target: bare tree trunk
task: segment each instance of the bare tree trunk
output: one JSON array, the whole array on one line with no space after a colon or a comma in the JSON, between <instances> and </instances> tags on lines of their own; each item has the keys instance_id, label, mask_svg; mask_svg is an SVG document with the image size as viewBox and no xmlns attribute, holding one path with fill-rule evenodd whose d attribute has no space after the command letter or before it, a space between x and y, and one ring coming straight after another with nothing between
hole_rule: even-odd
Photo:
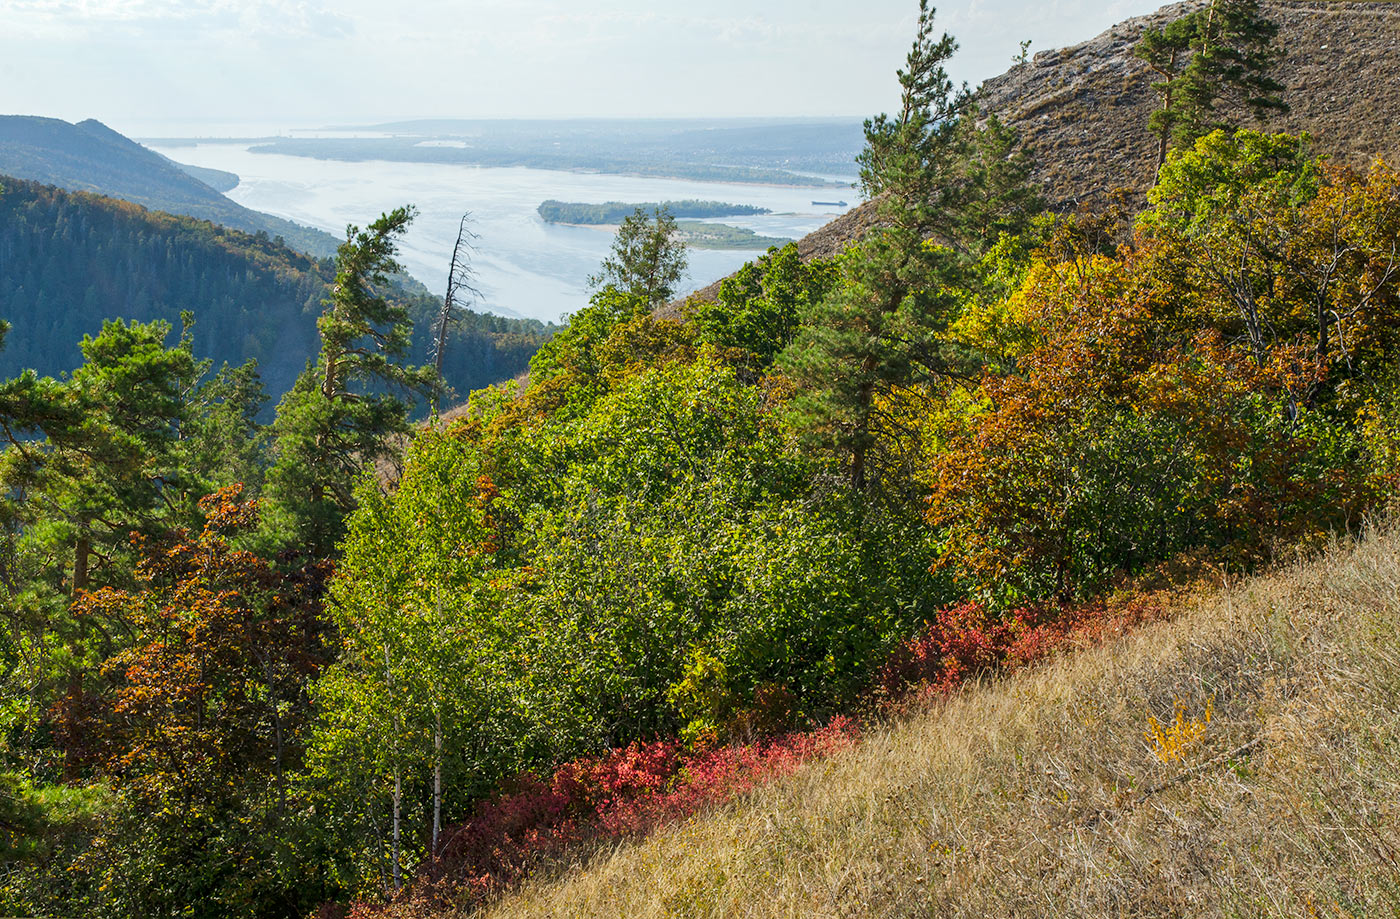
<instances>
[{"instance_id":1,"label":"bare tree trunk","mask_svg":"<svg viewBox=\"0 0 1400 919\"><path fill-rule=\"evenodd\" d=\"M1173 96L1173 85L1175 78L1175 70L1178 52L1173 51L1165 75L1165 87L1163 91L1163 113L1170 112ZM1157 163L1157 173L1165 163L1169 143L1170 129L1168 123L1164 123L1159 139L1159 145Z\"/></svg>"},{"instance_id":2,"label":"bare tree trunk","mask_svg":"<svg viewBox=\"0 0 1400 919\"><path fill-rule=\"evenodd\" d=\"M89 585L89 559L91 546L89 537L85 533L77 538L75 550L72 588L73 592L87 589Z\"/></svg>"},{"instance_id":3,"label":"bare tree trunk","mask_svg":"<svg viewBox=\"0 0 1400 919\"><path fill-rule=\"evenodd\" d=\"M402 801L402 776L398 753L400 736L399 715L393 701L392 694L393 681L389 648L386 642L383 647L385 668L386 684L389 690L389 703L392 711L391 724L393 735L392 744L394 788L392 799L393 808L392 823L392 875L394 891L398 893L401 889L401 823Z\"/></svg>"},{"instance_id":4,"label":"bare tree trunk","mask_svg":"<svg viewBox=\"0 0 1400 919\"><path fill-rule=\"evenodd\" d=\"M393 884L396 894L401 890L400 844L401 836L401 815L402 783L400 767L396 763L394 773L392 847L393 851L392 860Z\"/></svg>"},{"instance_id":5,"label":"bare tree trunk","mask_svg":"<svg viewBox=\"0 0 1400 919\"><path fill-rule=\"evenodd\" d=\"M448 283L442 306L439 313L434 344L434 363L438 388L433 397L433 415L438 413L441 388L442 366L449 326L460 299L466 294L479 297L479 291L474 287L475 276L470 264L471 241L477 237L468 228L471 215L469 211L461 219L459 230L450 262Z\"/></svg>"},{"instance_id":6,"label":"bare tree trunk","mask_svg":"<svg viewBox=\"0 0 1400 919\"><path fill-rule=\"evenodd\" d=\"M434 709L434 767L433 790L432 843L432 856L437 859L441 825L443 741L442 724L442 701L440 691ZM442 629L442 611L441 590L440 585L435 588L436 628Z\"/></svg>"}]
</instances>

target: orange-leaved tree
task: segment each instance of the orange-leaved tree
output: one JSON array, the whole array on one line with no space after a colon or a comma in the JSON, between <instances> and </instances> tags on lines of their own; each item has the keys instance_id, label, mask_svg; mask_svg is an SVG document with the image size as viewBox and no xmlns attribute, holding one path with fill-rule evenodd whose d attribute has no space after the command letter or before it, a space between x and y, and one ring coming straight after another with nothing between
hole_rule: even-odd
<instances>
[{"instance_id":1,"label":"orange-leaved tree","mask_svg":"<svg viewBox=\"0 0 1400 919\"><path fill-rule=\"evenodd\" d=\"M74 614L125 623L136 640L105 663L104 672L111 681L101 725L102 777L117 790L119 815L78 863L91 874L106 903L120 902L134 914L167 914L179 901L204 903L209 915L251 915L260 903L279 902L309 908L319 885L300 864L305 855L296 851L298 802L292 778L299 767L309 722L308 683L328 659L318 607L326 572L318 567L281 575L256 555L235 548L229 540L257 525L257 504L242 498L237 484L200 501L206 523L201 533L180 532L166 542L137 537L141 554L136 587L126 590L106 588L80 596ZM160 865L181 864L180 872L161 871Z\"/></svg>"}]
</instances>

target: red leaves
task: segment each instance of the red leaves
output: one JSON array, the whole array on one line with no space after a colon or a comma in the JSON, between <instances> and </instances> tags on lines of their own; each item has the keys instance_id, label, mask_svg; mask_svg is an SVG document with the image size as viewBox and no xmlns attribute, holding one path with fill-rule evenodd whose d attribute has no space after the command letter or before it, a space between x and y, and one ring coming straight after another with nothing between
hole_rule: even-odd
<instances>
[{"instance_id":1,"label":"red leaves","mask_svg":"<svg viewBox=\"0 0 1400 919\"><path fill-rule=\"evenodd\" d=\"M1163 608L1147 595L1111 604L1101 600L1073 605L1053 603L1024 607L999 616L984 605L969 601L941 610L921 634L902 644L879 674L876 691L893 702L885 707L894 709L936 694L951 692L968 679L995 671L1013 670L1044 659L1056 653L1095 644L1106 637L1163 615Z\"/></svg>"},{"instance_id":2,"label":"red leaves","mask_svg":"<svg viewBox=\"0 0 1400 919\"><path fill-rule=\"evenodd\" d=\"M460 907L470 906L524 878L532 866L583 842L620 838L646 832L666 822L681 819L709 805L724 802L778 776L791 773L808 760L845 749L859 739L859 727L850 719L839 717L817 731L789 734L766 742L699 752L686 752L678 741L637 742L599 757L582 758L558 767L547 782L529 774L517 779L511 790L480 805L471 821L448 829L437 861L403 900L386 911L393 915L415 914L416 908L449 901ZM386 910L361 904L352 909L352 919L384 915Z\"/></svg>"},{"instance_id":3,"label":"red leaves","mask_svg":"<svg viewBox=\"0 0 1400 919\"><path fill-rule=\"evenodd\" d=\"M858 723L841 716L819 730L785 735L765 742L688 752L678 740L638 742L598 757L581 758L558 767L547 780L528 774L517 779L507 791L480 804L471 820L447 830L438 857L399 902L385 907L359 904L351 912L352 919L427 914L445 903L468 909L518 882L540 863L562 855L575 845L641 834L746 792L763 783L792 772L806 762L848 748L860 738ZM902 645L879 675L876 691L890 711L942 694L983 673L1016 669L1068 649L1090 645L1162 614L1163 608L1148 594L1123 601L1025 607L1000 617L981 604L967 602L943 609L921 634Z\"/></svg>"}]
</instances>

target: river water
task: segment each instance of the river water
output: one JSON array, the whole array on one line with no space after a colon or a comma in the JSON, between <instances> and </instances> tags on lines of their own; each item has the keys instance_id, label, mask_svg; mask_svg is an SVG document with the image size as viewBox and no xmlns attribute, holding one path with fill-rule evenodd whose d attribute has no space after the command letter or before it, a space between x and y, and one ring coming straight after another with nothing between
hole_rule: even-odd
<instances>
[{"instance_id":1,"label":"river water","mask_svg":"<svg viewBox=\"0 0 1400 919\"><path fill-rule=\"evenodd\" d=\"M554 321L586 304L588 293L586 282L608 252L613 238L608 230L544 224L535 210L546 199L595 203L699 199L760 206L774 211L768 216L724 218L722 222L750 228L761 235L796 238L815 230L858 202L854 189L728 184L531 169L389 162L337 162L293 156L251 153L246 143L203 142L196 146L152 147L179 162L238 173L241 183L227 195L242 205L343 236L348 222L363 226L383 212L404 204L414 204L421 213L402 241L401 259L411 274L437 293L441 293L462 213L472 212L471 228L478 234L473 259L481 295L476 310ZM761 252L690 250L686 293L732 272ZM814 206L813 201L847 201L848 208Z\"/></svg>"}]
</instances>

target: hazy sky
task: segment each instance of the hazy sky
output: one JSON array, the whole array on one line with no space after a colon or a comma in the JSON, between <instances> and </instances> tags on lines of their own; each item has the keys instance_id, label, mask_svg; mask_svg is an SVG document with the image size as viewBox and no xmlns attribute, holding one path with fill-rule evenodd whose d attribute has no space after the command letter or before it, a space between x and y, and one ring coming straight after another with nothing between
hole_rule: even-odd
<instances>
[{"instance_id":1,"label":"hazy sky","mask_svg":"<svg viewBox=\"0 0 1400 919\"><path fill-rule=\"evenodd\" d=\"M913 36L917 0L571 0L0 0L0 114L41 114L75 120L93 116L127 133L147 134L203 122L212 129L243 124L269 130L414 117L824 115L866 115L893 107L894 75ZM1121 19L1156 9L1158 0L957 0L940 4L939 26L957 36L963 48L952 68L956 77L975 82L1006 69L1022 38L1034 39L1033 52L1089 38Z\"/></svg>"}]
</instances>

